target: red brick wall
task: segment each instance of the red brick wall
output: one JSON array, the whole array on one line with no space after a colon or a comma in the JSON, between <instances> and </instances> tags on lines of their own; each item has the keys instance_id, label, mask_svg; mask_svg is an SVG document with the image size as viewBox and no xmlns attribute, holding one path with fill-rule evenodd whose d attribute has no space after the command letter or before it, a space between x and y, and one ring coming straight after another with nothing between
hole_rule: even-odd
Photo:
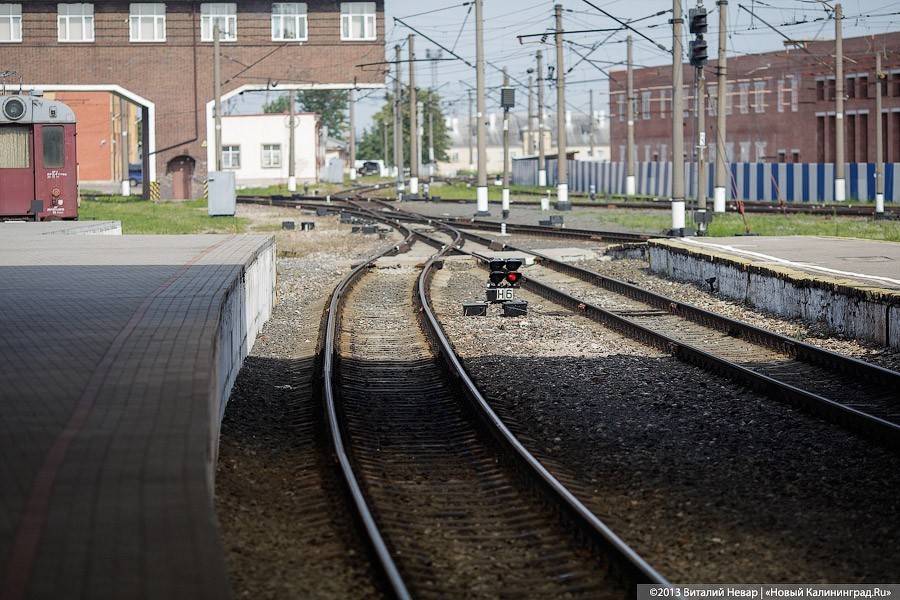
<instances>
[{"instance_id":1,"label":"red brick wall","mask_svg":"<svg viewBox=\"0 0 900 600\"><path fill-rule=\"evenodd\" d=\"M734 144L734 162L756 162L758 145L764 161L833 162L835 157L834 140L834 101L825 84L828 77L834 78L833 63L834 41L809 42L808 53L798 49L727 58L728 81L732 84L732 113L727 116L727 142ZM854 81L854 89L845 82L845 162L875 162L875 48L888 48L888 57L882 56L882 72L888 72L888 83L882 93L884 111L888 111L884 133L885 162L900 162L900 113L891 111L900 110L900 56L890 50L900 47L900 32L870 37L844 39L844 81ZM634 69L635 121L635 145L639 162L649 153L649 160L671 160L671 65ZM625 99L626 71L611 72L610 91L610 143L613 160L625 160L626 121L619 116L619 102ZM684 65L686 119L684 127L685 152L690 157L697 142L693 104L694 68ZM716 117L709 107L717 102L711 87L717 84L717 61L711 61L705 68L708 96L705 100L707 145L716 142ZM792 78L798 81L796 105L792 108L790 91L784 91L782 112L777 111L779 81L787 88ZM749 85L747 113L742 115L740 108L740 84ZM764 112L756 112L754 86L763 86ZM647 91L651 94L649 118L644 118L641 95ZM662 90L669 92L666 103L659 101ZM712 40L708 54L714 56L717 50ZM864 81L858 74L868 75ZM742 147L749 156L743 156Z\"/></svg>"},{"instance_id":2,"label":"red brick wall","mask_svg":"<svg viewBox=\"0 0 900 600\"><path fill-rule=\"evenodd\" d=\"M155 103L156 109L156 167L163 197L171 197L172 184L166 166L176 156L189 156L197 162L193 184L194 194L199 193L206 176L206 150L200 144L207 139L205 106L213 97L213 42L200 42L200 2L171 1L166 3L166 43L133 43L129 41L129 2L95 2L95 41L91 43L61 43L57 41L57 2L23 2L23 43L3 46L4 67L18 71L27 84L119 85ZM359 68L355 65L382 61L384 56L384 0L376 1L378 40L371 42L340 42L340 1L308 0L309 40L303 44L271 42L271 2L250 0L237 3L237 42L221 42L223 93L244 85L276 80L282 83L321 84L384 83L384 75L377 67Z\"/></svg>"},{"instance_id":3,"label":"red brick wall","mask_svg":"<svg viewBox=\"0 0 900 600\"><path fill-rule=\"evenodd\" d=\"M68 92L58 92L51 95L71 107L77 118L77 155L79 167L79 179L85 181L108 181L113 179L112 165L113 137L111 115L111 94L102 92L90 93Z\"/></svg>"}]
</instances>

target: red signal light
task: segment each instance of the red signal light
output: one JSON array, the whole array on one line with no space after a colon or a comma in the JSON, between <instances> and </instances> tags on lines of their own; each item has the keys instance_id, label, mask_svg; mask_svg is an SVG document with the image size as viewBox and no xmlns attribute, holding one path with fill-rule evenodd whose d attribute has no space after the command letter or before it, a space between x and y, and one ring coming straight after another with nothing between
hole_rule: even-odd
<instances>
[{"instance_id":1,"label":"red signal light","mask_svg":"<svg viewBox=\"0 0 900 600\"><path fill-rule=\"evenodd\" d=\"M521 281L522 275L521 273L515 271L507 272L505 278L507 282L514 286L518 285Z\"/></svg>"}]
</instances>

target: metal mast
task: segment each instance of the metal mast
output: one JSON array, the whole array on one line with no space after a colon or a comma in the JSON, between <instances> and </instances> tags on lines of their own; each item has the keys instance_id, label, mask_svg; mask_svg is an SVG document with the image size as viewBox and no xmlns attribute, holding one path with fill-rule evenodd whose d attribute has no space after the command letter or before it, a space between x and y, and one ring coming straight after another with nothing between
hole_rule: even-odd
<instances>
[{"instance_id":1,"label":"metal mast","mask_svg":"<svg viewBox=\"0 0 900 600\"><path fill-rule=\"evenodd\" d=\"M726 32L727 28L727 0L718 0L717 4L719 12L719 41L717 71L717 113L716 136L716 163L714 197L714 213L724 213L726 205L727 167L726 122L727 76Z\"/></svg>"},{"instance_id":2,"label":"metal mast","mask_svg":"<svg viewBox=\"0 0 900 600\"><path fill-rule=\"evenodd\" d=\"M557 62L556 66L557 82L557 130L558 144L557 163L558 167L557 174L557 200L563 207L557 206L558 209L568 209L568 184L566 136L566 115L565 102L563 52L562 19L562 5L558 3L555 7L556 19L556 34L555 32Z\"/></svg>"}]
</instances>

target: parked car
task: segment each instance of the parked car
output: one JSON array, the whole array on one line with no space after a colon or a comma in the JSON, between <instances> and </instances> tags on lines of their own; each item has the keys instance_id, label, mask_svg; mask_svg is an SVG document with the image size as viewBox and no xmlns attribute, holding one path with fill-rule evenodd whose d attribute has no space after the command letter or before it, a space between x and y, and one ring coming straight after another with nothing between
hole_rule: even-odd
<instances>
[{"instance_id":1,"label":"parked car","mask_svg":"<svg viewBox=\"0 0 900 600\"><path fill-rule=\"evenodd\" d=\"M365 161L362 165L357 171L359 175L365 175L380 174L380 168L377 162L371 161Z\"/></svg>"},{"instance_id":2,"label":"parked car","mask_svg":"<svg viewBox=\"0 0 900 600\"><path fill-rule=\"evenodd\" d=\"M129 164L129 181L131 186L135 187L142 184L143 179L142 170L142 165L139 163L135 164Z\"/></svg>"}]
</instances>

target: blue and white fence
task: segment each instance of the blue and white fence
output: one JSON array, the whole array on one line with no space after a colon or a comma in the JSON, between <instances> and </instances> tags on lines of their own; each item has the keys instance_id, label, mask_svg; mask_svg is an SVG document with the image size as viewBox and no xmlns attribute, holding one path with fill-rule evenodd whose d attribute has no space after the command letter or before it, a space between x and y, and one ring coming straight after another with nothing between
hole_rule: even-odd
<instances>
[{"instance_id":1,"label":"blue and white fence","mask_svg":"<svg viewBox=\"0 0 900 600\"><path fill-rule=\"evenodd\" d=\"M830 163L731 163L730 168L730 187L728 198L754 201L821 202L834 200L834 165ZM592 184L598 193L624 194L626 187L626 164L569 160L569 190L588 193ZM638 194L662 197L671 197L672 175L672 163L638 162L635 166L636 190ZM845 168L847 199L875 201L875 163L848 163ZM512 180L513 185L537 186L538 178L538 159L519 159L513 161ZM884 166L884 202L900 203L900 163L889 163ZM696 184L695 164L685 164L685 184L687 196L695 196ZM547 160L547 185L556 186L557 163L555 159ZM714 165L710 164L707 170L707 195L712 199L714 184Z\"/></svg>"}]
</instances>

